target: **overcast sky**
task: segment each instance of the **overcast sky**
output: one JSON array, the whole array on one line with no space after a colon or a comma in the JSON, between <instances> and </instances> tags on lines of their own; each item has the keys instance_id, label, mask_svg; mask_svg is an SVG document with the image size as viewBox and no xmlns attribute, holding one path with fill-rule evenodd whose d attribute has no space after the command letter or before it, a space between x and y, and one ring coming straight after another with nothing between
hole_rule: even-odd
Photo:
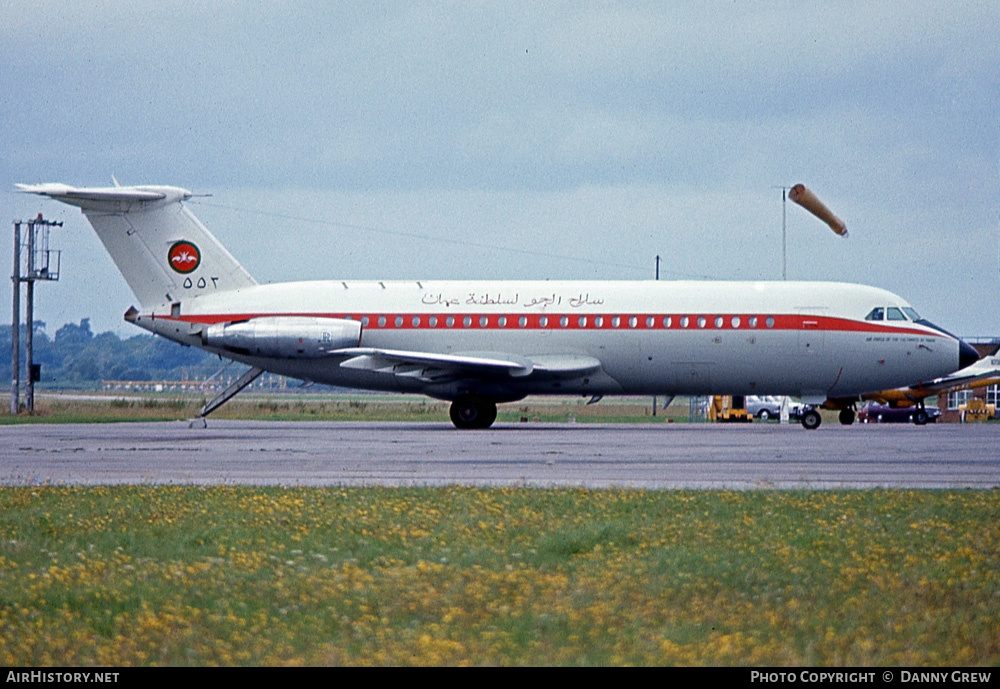
<instances>
[{"instance_id":1,"label":"overcast sky","mask_svg":"<svg viewBox=\"0 0 1000 689\"><path fill-rule=\"evenodd\" d=\"M802 181L848 224L846 240L790 202L787 208L788 278L859 282L892 289L941 326L965 336L1000 335L1000 4L993 2L462 2L142 2L15 0L0 4L0 199L5 225L37 214L66 223L52 232L52 248L62 248L62 280L38 286L36 314L53 334L61 324L90 316L94 330L136 334L120 317L135 300L78 209L12 191L15 183L62 182L78 186L110 186L112 173L124 184L170 184L212 197L192 200L191 208L260 282L320 278L513 278L652 279L659 253L662 278L781 279L782 187ZM10 233L1 243L4 274L12 272ZM10 305L10 280L0 280L0 302Z\"/></svg>"}]
</instances>

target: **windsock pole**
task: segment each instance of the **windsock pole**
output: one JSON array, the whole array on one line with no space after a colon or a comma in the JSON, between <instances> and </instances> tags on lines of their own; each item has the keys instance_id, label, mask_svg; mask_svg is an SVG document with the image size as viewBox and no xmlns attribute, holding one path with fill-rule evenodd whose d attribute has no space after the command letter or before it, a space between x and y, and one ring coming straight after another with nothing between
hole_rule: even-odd
<instances>
[{"instance_id":1,"label":"windsock pole","mask_svg":"<svg viewBox=\"0 0 1000 689\"><path fill-rule=\"evenodd\" d=\"M787 188L782 186L782 279L783 281L787 280L786 228L786 196Z\"/></svg>"}]
</instances>

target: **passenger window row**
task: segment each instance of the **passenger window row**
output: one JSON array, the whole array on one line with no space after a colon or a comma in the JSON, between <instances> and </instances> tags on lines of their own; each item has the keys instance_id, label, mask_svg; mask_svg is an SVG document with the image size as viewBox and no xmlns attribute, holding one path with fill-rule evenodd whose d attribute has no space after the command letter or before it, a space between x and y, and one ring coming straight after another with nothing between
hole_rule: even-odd
<instances>
[{"instance_id":1,"label":"passenger window row","mask_svg":"<svg viewBox=\"0 0 1000 689\"><path fill-rule=\"evenodd\" d=\"M348 315L344 317L350 320L360 320L363 327L384 328L503 328L584 329L618 329L622 328L641 329L754 329L759 327L772 328L776 325L774 316L672 315L663 316L643 315L548 315L544 314L518 315L478 315L472 314L448 315L408 314L404 315Z\"/></svg>"}]
</instances>

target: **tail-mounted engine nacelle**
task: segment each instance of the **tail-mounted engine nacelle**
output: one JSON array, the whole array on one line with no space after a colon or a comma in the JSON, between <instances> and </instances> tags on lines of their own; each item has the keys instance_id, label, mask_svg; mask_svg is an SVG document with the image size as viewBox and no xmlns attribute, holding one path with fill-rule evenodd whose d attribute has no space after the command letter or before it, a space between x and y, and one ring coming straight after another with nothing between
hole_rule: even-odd
<instances>
[{"instance_id":1,"label":"tail-mounted engine nacelle","mask_svg":"<svg viewBox=\"0 0 1000 689\"><path fill-rule=\"evenodd\" d=\"M243 321L211 325L202 331L203 345L245 355L286 359L313 358L326 356L332 350L359 346L361 334L361 322L335 318L275 316L255 318Z\"/></svg>"}]
</instances>

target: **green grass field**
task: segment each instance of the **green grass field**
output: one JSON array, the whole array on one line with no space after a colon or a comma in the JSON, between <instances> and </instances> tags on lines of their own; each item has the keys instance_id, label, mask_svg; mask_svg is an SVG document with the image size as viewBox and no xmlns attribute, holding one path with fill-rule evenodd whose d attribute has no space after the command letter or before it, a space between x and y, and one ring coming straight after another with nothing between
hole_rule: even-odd
<instances>
[{"instance_id":1,"label":"green grass field","mask_svg":"<svg viewBox=\"0 0 1000 689\"><path fill-rule=\"evenodd\" d=\"M246 393L235 398L212 414L210 418L288 421L432 421L449 423L448 403L413 395L317 394L255 395ZM72 395L39 397L34 415L0 413L0 424L23 423L91 423L133 421L164 421L192 418L208 399L196 396L136 395L124 396L108 394L85 399ZM498 422L557 422L602 423L687 422L689 418L689 399L678 400L666 410L658 409L658 414L653 417L651 398L610 398L594 405L587 405L583 398L530 398L521 402L499 405Z\"/></svg>"},{"instance_id":2,"label":"green grass field","mask_svg":"<svg viewBox=\"0 0 1000 689\"><path fill-rule=\"evenodd\" d=\"M996 665L1000 660L1000 510L996 491L662 491L439 488L67 487L0 487L0 664L9 666L254 665L649 665L863 666Z\"/></svg>"}]
</instances>

